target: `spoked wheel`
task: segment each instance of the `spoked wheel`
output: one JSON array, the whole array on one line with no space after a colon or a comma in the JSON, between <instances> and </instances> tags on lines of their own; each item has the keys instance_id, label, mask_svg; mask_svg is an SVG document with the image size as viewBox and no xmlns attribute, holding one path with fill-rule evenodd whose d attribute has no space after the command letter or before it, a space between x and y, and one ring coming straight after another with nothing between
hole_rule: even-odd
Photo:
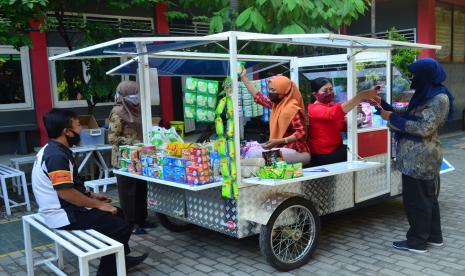
<instances>
[{"instance_id":1,"label":"spoked wheel","mask_svg":"<svg viewBox=\"0 0 465 276\"><path fill-rule=\"evenodd\" d=\"M283 202L275 211L271 217L267 225L262 225L260 236L260 247L262 255L265 257L266 261L279 270L286 271L297 268L307 263L314 252L316 248L320 233L320 220L318 214L310 201L299 197L294 197Z\"/></svg>"},{"instance_id":2,"label":"spoked wheel","mask_svg":"<svg viewBox=\"0 0 465 276\"><path fill-rule=\"evenodd\" d=\"M195 225L191 224L167 215L161 213L157 213L155 214L162 226L169 230L173 232L182 232L187 231L195 227Z\"/></svg>"}]
</instances>

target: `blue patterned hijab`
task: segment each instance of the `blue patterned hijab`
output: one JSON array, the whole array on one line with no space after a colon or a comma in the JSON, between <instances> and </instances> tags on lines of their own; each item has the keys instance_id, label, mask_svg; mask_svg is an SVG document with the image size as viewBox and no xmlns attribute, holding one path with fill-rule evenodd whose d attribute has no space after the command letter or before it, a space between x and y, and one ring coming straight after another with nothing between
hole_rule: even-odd
<instances>
[{"instance_id":1,"label":"blue patterned hijab","mask_svg":"<svg viewBox=\"0 0 465 276\"><path fill-rule=\"evenodd\" d=\"M415 92L408 106L408 112L423 104L430 99L439 94L443 93L447 95L449 99L449 109L448 120L451 120L454 112L453 105L454 97L447 88L447 87L442 84L446 78L445 70L441 64L432 58L424 58L416 61L408 66L409 71L414 74L411 87Z\"/></svg>"}]
</instances>

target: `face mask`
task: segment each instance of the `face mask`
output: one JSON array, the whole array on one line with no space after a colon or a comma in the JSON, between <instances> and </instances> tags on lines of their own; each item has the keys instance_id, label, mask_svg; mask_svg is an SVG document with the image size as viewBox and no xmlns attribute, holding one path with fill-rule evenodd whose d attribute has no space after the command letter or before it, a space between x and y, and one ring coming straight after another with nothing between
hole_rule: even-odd
<instances>
[{"instance_id":1,"label":"face mask","mask_svg":"<svg viewBox=\"0 0 465 276\"><path fill-rule=\"evenodd\" d=\"M80 143L80 135L72 130L69 130L75 135L72 137L66 136L67 141L69 146L71 147L76 146Z\"/></svg>"},{"instance_id":2,"label":"face mask","mask_svg":"<svg viewBox=\"0 0 465 276\"><path fill-rule=\"evenodd\" d=\"M268 96L271 101L275 104L277 104L282 100L279 98L279 94L275 93L269 93Z\"/></svg>"},{"instance_id":3,"label":"face mask","mask_svg":"<svg viewBox=\"0 0 465 276\"><path fill-rule=\"evenodd\" d=\"M313 93L314 96L318 102L322 103L327 104L333 101L334 97L334 93L330 92L327 92L322 94L320 93Z\"/></svg>"}]
</instances>

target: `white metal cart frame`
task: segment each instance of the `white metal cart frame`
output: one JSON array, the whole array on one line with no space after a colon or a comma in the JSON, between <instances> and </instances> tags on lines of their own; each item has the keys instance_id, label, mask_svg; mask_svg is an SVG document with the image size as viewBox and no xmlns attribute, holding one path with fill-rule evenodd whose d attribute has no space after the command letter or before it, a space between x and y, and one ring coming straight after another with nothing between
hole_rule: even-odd
<instances>
[{"instance_id":1,"label":"white metal cart frame","mask_svg":"<svg viewBox=\"0 0 465 276\"><path fill-rule=\"evenodd\" d=\"M357 203L381 196L392 196L400 194L400 173L391 168L390 135L386 126L377 129L357 130L355 110L348 113L348 161L330 165L305 169L303 177L289 180L264 180L256 178L240 179L240 151L236 150L237 177L239 184L239 199L235 200L221 198L221 182L197 187L115 171L114 173L142 179L154 184L149 186L149 206L157 212L163 224L172 230L178 231L188 229L187 222L240 238L260 233L260 248L267 261L278 269L287 270L301 266L308 261L316 247L319 235L319 216L355 207ZM318 65L343 64L347 65L347 97L352 98L356 93L355 62L384 60L386 64L387 101L390 102L391 82L391 50L397 48L440 49L440 46L331 34L278 35L240 32L226 32L202 37L168 37L122 38L52 57L49 60L97 58L126 56L133 58L108 72L117 75L119 70L137 62L137 74L140 90L144 143L148 143L151 126L151 93L158 93L158 87L151 88L150 59L174 59L225 60L229 62L229 73L232 80L235 130L234 135L235 148L240 149L240 123L238 109L238 78L236 65L238 61L259 61L280 64L284 62L290 64L290 75L295 84L299 83L299 68ZM238 41L276 43L317 47L347 48L347 54L318 57L282 57L238 54ZM358 133L384 130L387 134L387 153L362 160L358 159ZM174 51L195 46L228 41L228 54L203 53ZM294 246L292 251L289 244Z\"/></svg>"}]
</instances>

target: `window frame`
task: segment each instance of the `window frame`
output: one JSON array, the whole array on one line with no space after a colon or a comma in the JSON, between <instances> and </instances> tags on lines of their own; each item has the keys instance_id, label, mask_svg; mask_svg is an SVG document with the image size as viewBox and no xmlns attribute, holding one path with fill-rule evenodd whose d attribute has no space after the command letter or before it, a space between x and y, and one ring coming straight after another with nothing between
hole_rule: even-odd
<instances>
[{"instance_id":1,"label":"window frame","mask_svg":"<svg viewBox=\"0 0 465 276\"><path fill-rule=\"evenodd\" d=\"M34 110L34 104L31 71L29 52L29 47L21 47L19 51L10 45L0 45L0 54L19 54L20 56L23 89L24 91L24 103L20 103L0 104L0 112L9 111L30 110Z\"/></svg>"},{"instance_id":2,"label":"window frame","mask_svg":"<svg viewBox=\"0 0 465 276\"><path fill-rule=\"evenodd\" d=\"M73 100L63 101L59 100L58 92L57 87L57 81L56 68L55 61L49 61L49 67L50 83L51 87L52 95L53 106L59 108L67 108L84 107L88 106L86 100ZM69 52L69 49L66 47L47 47L48 58L52 56ZM110 101L105 103L98 102L96 106L109 106L114 105L114 101ZM120 57L120 64L126 61L128 57ZM83 61L82 64L82 69L85 74L86 67ZM122 76L121 81L125 80L128 76Z\"/></svg>"}]
</instances>

